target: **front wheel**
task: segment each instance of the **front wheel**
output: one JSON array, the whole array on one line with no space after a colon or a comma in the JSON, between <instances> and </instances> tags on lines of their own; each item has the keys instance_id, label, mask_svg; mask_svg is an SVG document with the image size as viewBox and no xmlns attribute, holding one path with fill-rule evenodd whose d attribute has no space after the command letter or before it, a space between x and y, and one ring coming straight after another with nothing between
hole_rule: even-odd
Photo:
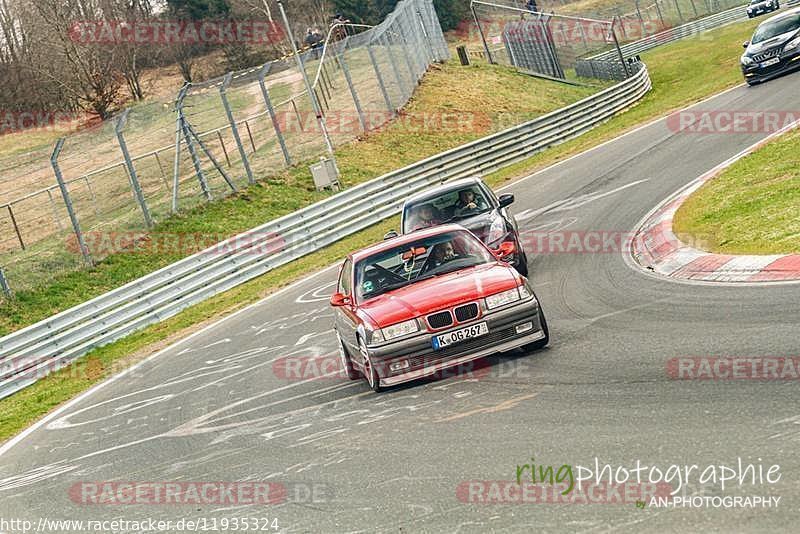
<instances>
[{"instance_id":1,"label":"front wheel","mask_svg":"<svg viewBox=\"0 0 800 534\"><path fill-rule=\"evenodd\" d=\"M348 352L345 347L343 342L337 332L337 337L339 345L339 353L342 367L345 372L347 377L351 380L359 379L360 375L353 367L351 358Z\"/></svg>"},{"instance_id":2,"label":"front wheel","mask_svg":"<svg viewBox=\"0 0 800 534\"><path fill-rule=\"evenodd\" d=\"M363 340L359 337L359 346L363 361L363 374L370 388L375 392L380 392L382 389L380 385L380 378L373 363L370 358Z\"/></svg>"}]
</instances>

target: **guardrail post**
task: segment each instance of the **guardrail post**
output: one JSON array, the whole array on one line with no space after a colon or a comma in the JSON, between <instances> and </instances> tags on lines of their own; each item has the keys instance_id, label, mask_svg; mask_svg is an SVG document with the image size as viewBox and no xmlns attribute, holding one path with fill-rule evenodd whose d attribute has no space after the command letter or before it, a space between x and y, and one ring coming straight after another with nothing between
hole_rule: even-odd
<instances>
[{"instance_id":1,"label":"guardrail post","mask_svg":"<svg viewBox=\"0 0 800 534\"><path fill-rule=\"evenodd\" d=\"M11 299L13 297L13 293L9 285L4 271L2 267L0 267L0 288L7 299Z\"/></svg>"},{"instance_id":2,"label":"guardrail post","mask_svg":"<svg viewBox=\"0 0 800 534\"><path fill-rule=\"evenodd\" d=\"M248 158L237 127L227 96L226 92L232 80L233 73L229 72L224 78L220 88L220 95L231 129L235 141L237 145L248 180L249 184L254 184L255 182Z\"/></svg>"},{"instance_id":3,"label":"guardrail post","mask_svg":"<svg viewBox=\"0 0 800 534\"><path fill-rule=\"evenodd\" d=\"M280 126L265 83L265 77L271 67L271 63L266 63L261 69L258 79L263 99L266 107L287 166L291 166L293 164L282 133L280 129Z\"/></svg>"},{"instance_id":4,"label":"guardrail post","mask_svg":"<svg viewBox=\"0 0 800 534\"><path fill-rule=\"evenodd\" d=\"M21 235L12 207L11 203L6 205L11 221L19 242L22 250L26 250L25 244Z\"/></svg>"},{"instance_id":5,"label":"guardrail post","mask_svg":"<svg viewBox=\"0 0 800 534\"><path fill-rule=\"evenodd\" d=\"M375 73L378 84L388 111L394 116L395 112L386 89L384 82L371 45L368 44L366 47Z\"/></svg>"},{"instance_id":6,"label":"guardrail post","mask_svg":"<svg viewBox=\"0 0 800 534\"><path fill-rule=\"evenodd\" d=\"M363 132L367 132L367 127L364 115L358 95L352 80L349 68L346 61L345 54L347 48L346 43L341 48L341 52L335 55L337 61L345 78L347 84L355 106L360 124Z\"/></svg>"},{"instance_id":7,"label":"guardrail post","mask_svg":"<svg viewBox=\"0 0 800 534\"><path fill-rule=\"evenodd\" d=\"M150 229L154 226L153 221L139 182L137 174L129 153L122 131L126 123L129 109L126 109L119 117L115 125L115 132L120 148L122 152L134 194L134 196L139 205L142 212L146 227Z\"/></svg>"},{"instance_id":8,"label":"guardrail post","mask_svg":"<svg viewBox=\"0 0 800 534\"><path fill-rule=\"evenodd\" d=\"M84 240L77 216L74 210L68 190L63 178L58 162L58 159L66 139L62 137L57 141L50 159L53 170L60 190L78 242L78 244L85 261L90 268L95 266L88 248Z\"/></svg>"}]
</instances>

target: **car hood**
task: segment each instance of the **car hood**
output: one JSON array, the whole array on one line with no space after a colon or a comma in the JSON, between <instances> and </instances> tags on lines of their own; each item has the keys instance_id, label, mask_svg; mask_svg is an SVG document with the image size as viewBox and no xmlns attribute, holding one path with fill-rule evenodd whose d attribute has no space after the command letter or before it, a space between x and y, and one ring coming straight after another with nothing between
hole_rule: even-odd
<instances>
[{"instance_id":1,"label":"car hood","mask_svg":"<svg viewBox=\"0 0 800 534\"><path fill-rule=\"evenodd\" d=\"M788 41L798 33L797 29L792 31L787 32L758 43L752 43L746 48L745 54L749 56L757 54L770 49L776 46L781 45Z\"/></svg>"},{"instance_id":2,"label":"car hood","mask_svg":"<svg viewBox=\"0 0 800 534\"><path fill-rule=\"evenodd\" d=\"M435 311L482 298L488 295L503 291L517 286L520 276L509 266L500 262L480 265L435 277L385 293L360 304L360 309L368 315L376 327L380 328L427 314Z\"/></svg>"}]
</instances>

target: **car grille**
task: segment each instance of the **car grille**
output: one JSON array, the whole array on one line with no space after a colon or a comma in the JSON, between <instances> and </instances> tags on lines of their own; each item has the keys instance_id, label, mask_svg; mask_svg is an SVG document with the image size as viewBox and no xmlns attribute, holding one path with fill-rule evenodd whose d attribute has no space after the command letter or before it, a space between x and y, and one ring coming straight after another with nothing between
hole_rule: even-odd
<instances>
[{"instance_id":1,"label":"car grille","mask_svg":"<svg viewBox=\"0 0 800 534\"><path fill-rule=\"evenodd\" d=\"M437 329L444 328L453 324L453 319L451 314L449 310L447 310L427 315L427 321L429 325L432 329Z\"/></svg>"},{"instance_id":2,"label":"car grille","mask_svg":"<svg viewBox=\"0 0 800 534\"><path fill-rule=\"evenodd\" d=\"M455 317L458 322L464 322L468 321L477 317L479 309L477 302L457 307L454 310Z\"/></svg>"},{"instance_id":3,"label":"car grille","mask_svg":"<svg viewBox=\"0 0 800 534\"><path fill-rule=\"evenodd\" d=\"M770 50L769 50L760 54L755 55L751 58L756 62L762 62L771 58L779 56L780 52L780 48L775 48Z\"/></svg>"},{"instance_id":4,"label":"car grille","mask_svg":"<svg viewBox=\"0 0 800 534\"><path fill-rule=\"evenodd\" d=\"M441 350L426 354L418 355L408 358L410 367L397 372L397 374L422 368L444 362L493 345L498 345L518 336L515 330L515 326L497 331L447 347Z\"/></svg>"}]
</instances>

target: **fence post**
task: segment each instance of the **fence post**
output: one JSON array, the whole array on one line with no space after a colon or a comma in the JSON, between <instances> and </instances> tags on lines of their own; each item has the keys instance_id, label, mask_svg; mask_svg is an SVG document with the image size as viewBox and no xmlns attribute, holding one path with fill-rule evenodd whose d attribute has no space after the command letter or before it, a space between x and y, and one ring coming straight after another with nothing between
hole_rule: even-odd
<instances>
[{"instance_id":1,"label":"fence post","mask_svg":"<svg viewBox=\"0 0 800 534\"><path fill-rule=\"evenodd\" d=\"M391 42L385 33L382 37L390 62L398 88L404 101L408 92L403 83L392 48ZM401 105L397 107L402 107L402 103Z\"/></svg>"},{"instance_id":2,"label":"fence post","mask_svg":"<svg viewBox=\"0 0 800 534\"><path fill-rule=\"evenodd\" d=\"M699 14L696 6L694 2L694 0L690 0L691 5L695 16L696 18L699 17Z\"/></svg>"},{"instance_id":3,"label":"fence post","mask_svg":"<svg viewBox=\"0 0 800 534\"><path fill-rule=\"evenodd\" d=\"M298 67L301 73L305 87L310 99L326 144L326 146L338 175L338 165L337 167L332 141L328 132L325 120L308 77L303 60L297 49L288 19L286 15L282 0L276 0L284 23L285 30L293 52Z\"/></svg>"},{"instance_id":4,"label":"fence post","mask_svg":"<svg viewBox=\"0 0 800 534\"><path fill-rule=\"evenodd\" d=\"M183 111L183 102L190 86L187 82L180 91L176 104L178 116L178 127L179 133L177 137L176 154L176 159L175 190L174 195L177 195L177 188L178 184L177 180L178 158L181 136L185 141L194 166L196 176L200 185L205 198L209 201L213 198L203 173L199 158L193 143ZM173 206L176 206L176 199L173 199Z\"/></svg>"},{"instance_id":5,"label":"fence post","mask_svg":"<svg viewBox=\"0 0 800 534\"><path fill-rule=\"evenodd\" d=\"M269 95L265 82L265 77L271 67L271 63L266 63L261 69L258 79L263 99L269 115L277 138L287 166L291 166L292 164L291 158L289 153L277 119L276 114Z\"/></svg>"},{"instance_id":6,"label":"fence post","mask_svg":"<svg viewBox=\"0 0 800 534\"><path fill-rule=\"evenodd\" d=\"M618 55L622 65L625 77L627 78L630 76L624 56L622 52L612 23L610 30Z\"/></svg>"},{"instance_id":7,"label":"fence post","mask_svg":"<svg viewBox=\"0 0 800 534\"><path fill-rule=\"evenodd\" d=\"M657 14L659 18L661 25L659 29L659 31L666 29L666 27L661 9L659 4L660 0L655 0L654 4L656 8Z\"/></svg>"},{"instance_id":8,"label":"fence post","mask_svg":"<svg viewBox=\"0 0 800 534\"><path fill-rule=\"evenodd\" d=\"M24 242L15 217L13 211L11 203L6 205L6 206L14 229L21 247L23 251L27 249L26 248Z\"/></svg>"},{"instance_id":9,"label":"fence post","mask_svg":"<svg viewBox=\"0 0 800 534\"><path fill-rule=\"evenodd\" d=\"M341 51L335 56L339 64L347 84L353 100L361 127L363 132L367 132L367 127L364 115L358 95L352 81L348 65L347 65L345 56L346 48L346 41L344 46L343 46ZM349 35L348 37L345 39L349 39Z\"/></svg>"},{"instance_id":10,"label":"fence post","mask_svg":"<svg viewBox=\"0 0 800 534\"><path fill-rule=\"evenodd\" d=\"M248 158L237 127L227 96L226 91L232 80L233 73L229 72L224 78L220 88L220 95L231 129L234 138L237 145L248 180L249 184L254 184L255 182Z\"/></svg>"},{"instance_id":11,"label":"fence post","mask_svg":"<svg viewBox=\"0 0 800 534\"><path fill-rule=\"evenodd\" d=\"M178 198L180 164L181 142L182 131L181 126L181 119L179 115L176 121L176 130L175 155L173 169L173 183L171 210L174 215L178 210Z\"/></svg>"},{"instance_id":12,"label":"fence post","mask_svg":"<svg viewBox=\"0 0 800 534\"><path fill-rule=\"evenodd\" d=\"M146 227L150 230L153 226L153 221L139 182L137 174L129 153L122 131L126 123L129 109L126 109L119 117L115 125L115 133L125 161L135 198L139 205L142 212Z\"/></svg>"},{"instance_id":13,"label":"fence post","mask_svg":"<svg viewBox=\"0 0 800 534\"><path fill-rule=\"evenodd\" d=\"M489 63L492 64L496 64L492 56L489 48L481 25L478 18L473 4L470 2L470 8L476 25L480 34L484 50Z\"/></svg>"},{"instance_id":14,"label":"fence post","mask_svg":"<svg viewBox=\"0 0 800 534\"><path fill-rule=\"evenodd\" d=\"M8 300L13 297L13 293L9 285L3 269L4 268L0 267L0 288Z\"/></svg>"},{"instance_id":15,"label":"fence post","mask_svg":"<svg viewBox=\"0 0 800 534\"><path fill-rule=\"evenodd\" d=\"M94 267L94 263L83 237L77 216L74 210L69 193L63 178L58 162L58 158L62 150L65 139L63 137L58 139L50 159L53 170L69 216L81 251L85 261L89 267Z\"/></svg>"},{"instance_id":16,"label":"fence post","mask_svg":"<svg viewBox=\"0 0 800 534\"><path fill-rule=\"evenodd\" d=\"M403 44L405 62L411 80L412 92L415 85L418 83L419 79L416 74L412 58L413 49L409 47L409 42L406 33L405 25L403 23L403 18L398 17L397 22L399 29L398 33Z\"/></svg>"},{"instance_id":17,"label":"fence post","mask_svg":"<svg viewBox=\"0 0 800 534\"><path fill-rule=\"evenodd\" d=\"M682 23L684 20L684 19L678 3L678 0L673 0L678 15Z\"/></svg>"},{"instance_id":18,"label":"fence post","mask_svg":"<svg viewBox=\"0 0 800 534\"><path fill-rule=\"evenodd\" d=\"M371 45L367 44L366 48L376 75L376 78L388 111L390 112L391 116L394 116L395 111L390 100L378 65Z\"/></svg>"}]
</instances>

